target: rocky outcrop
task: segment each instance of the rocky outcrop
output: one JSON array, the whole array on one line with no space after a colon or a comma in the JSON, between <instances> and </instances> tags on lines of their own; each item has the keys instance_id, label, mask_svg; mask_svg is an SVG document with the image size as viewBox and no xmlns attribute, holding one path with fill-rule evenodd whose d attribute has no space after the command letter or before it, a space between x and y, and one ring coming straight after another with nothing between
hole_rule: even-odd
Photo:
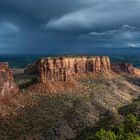
<instances>
[{"instance_id":1,"label":"rocky outcrop","mask_svg":"<svg viewBox=\"0 0 140 140\"><path fill-rule=\"evenodd\" d=\"M12 72L9 67L7 63L1 63L0 61L0 98L3 98L11 96L17 94L19 91L19 89L15 83L14 84Z\"/></svg>"},{"instance_id":2,"label":"rocky outcrop","mask_svg":"<svg viewBox=\"0 0 140 140\"><path fill-rule=\"evenodd\" d=\"M29 64L27 67L24 71L25 74L34 74L32 75L37 74L38 74L38 62L40 61L37 61L32 64Z\"/></svg>"},{"instance_id":3,"label":"rocky outcrop","mask_svg":"<svg viewBox=\"0 0 140 140\"><path fill-rule=\"evenodd\" d=\"M91 72L95 74L98 73L102 72L106 72L111 71L110 61L108 57L104 56L102 57L97 56L93 57L60 57L44 58L39 60L32 65L28 66L26 70L24 71L27 73L38 73L38 81L42 83L46 83L48 80L55 81L67 81L69 77L75 74L82 73L86 73Z\"/></svg>"},{"instance_id":4,"label":"rocky outcrop","mask_svg":"<svg viewBox=\"0 0 140 140\"><path fill-rule=\"evenodd\" d=\"M131 63L121 63L111 64L110 61L109 57L103 56L102 57L98 56L94 56L88 57L85 56L81 57L55 57L43 58L28 66L25 71L26 74L37 74L38 76L38 82L45 83L48 81L68 81L68 79L72 76L76 74L86 73L90 72L94 74L105 73L111 74L111 76L116 76L116 74L114 73L121 74L128 74L138 76L140 76L140 69L136 69Z\"/></svg>"},{"instance_id":5,"label":"rocky outcrop","mask_svg":"<svg viewBox=\"0 0 140 140\"><path fill-rule=\"evenodd\" d=\"M140 77L140 69L134 68L135 75L139 77Z\"/></svg>"},{"instance_id":6,"label":"rocky outcrop","mask_svg":"<svg viewBox=\"0 0 140 140\"><path fill-rule=\"evenodd\" d=\"M131 63L121 63L119 64L111 64L111 68L114 72L119 73L123 73L135 75L135 69Z\"/></svg>"}]
</instances>

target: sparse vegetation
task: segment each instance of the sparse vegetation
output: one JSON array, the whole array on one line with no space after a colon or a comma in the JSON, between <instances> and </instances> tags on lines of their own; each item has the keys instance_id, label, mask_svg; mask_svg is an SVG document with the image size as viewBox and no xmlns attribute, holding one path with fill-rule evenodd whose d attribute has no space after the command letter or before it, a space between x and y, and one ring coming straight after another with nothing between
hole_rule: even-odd
<instances>
[{"instance_id":1,"label":"sparse vegetation","mask_svg":"<svg viewBox=\"0 0 140 140\"><path fill-rule=\"evenodd\" d=\"M84 137L83 140L140 140L140 122L139 111L140 99L136 99L138 100L134 100L133 103L130 104L119 108L116 118L113 114L108 115L106 113L103 118L97 123L96 127L88 129L87 131L83 131L86 133L81 132L82 136L80 136L77 138L78 140L82 138L80 137ZM119 117L120 115L121 117L121 118ZM119 113L121 114L118 114Z\"/></svg>"},{"instance_id":2,"label":"sparse vegetation","mask_svg":"<svg viewBox=\"0 0 140 140\"><path fill-rule=\"evenodd\" d=\"M105 127L103 130L103 128L99 130L99 131L92 135L92 134L88 136L86 136L88 137L84 139L87 140L140 140L140 136L138 130L139 124L140 126L140 121L133 115L130 114L126 116L124 121L123 124L120 124L116 126L112 126L109 130L105 130Z\"/></svg>"},{"instance_id":3,"label":"sparse vegetation","mask_svg":"<svg viewBox=\"0 0 140 140\"><path fill-rule=\"evenodd\" d=\"M22 74L15 76L15 81L21 87L22 94L17 97L5 102L0 104L0 139L4 140L29 139L37 139L35 140L51 137L53 140L56 137L60 139L75 139L76 135L78 140L91 140L96 138L96 140L128 140L139 140L139 131L138 127L139 122L139 118L136 119L135 117L130 115L127 121L123 121L123 115L127 116L129 113L136 115L138 114L132 112L138 108L139 100L138 100L133 103L135 105L127 104L133 99L139 95L139 90L132 85L135 83L131 83L129 87L127 81L122 77L118 77L118 79L104 79L106 78L93 79L90 75L88 79L82 79L78 81L82 86L89 87L83 92L79 92L80 90L74 92L70 91L69 93L59 93L51 94L46 92L42 93L28 91L27 88L31 84L35 82L36 77ZM121 107L119 110L119 115L117 111L119 107ZM131 129L130 123L133 127ZM120 112L126 112L123 114ZM128 105L126 106L123 108L124 105Z\"/></svg>"}]
</instances>

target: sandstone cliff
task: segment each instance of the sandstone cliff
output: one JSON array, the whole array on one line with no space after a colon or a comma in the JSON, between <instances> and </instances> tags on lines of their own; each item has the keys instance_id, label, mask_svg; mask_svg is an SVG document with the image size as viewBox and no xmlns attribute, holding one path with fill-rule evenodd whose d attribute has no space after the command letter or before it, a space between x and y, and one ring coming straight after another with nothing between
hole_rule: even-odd
<instances>
[{"instance_id":1,"label":"sandstone cliff","mask_svg":"<svg viewBox=\"0 0 140 140\"><path fill-rule=\"evenodd\" d=\"M40 61L38 61L38 72L39 78L38 76L38 81L44 83L48 81L48 80L55 81L66 81L68 80L70 76L80 73L86 73L91 72L95 74L96 73L102 72L106 72L111 71L110 62L109 58L104 56L102 57L66 57L48 58L40 59Z\"/></svg>"},{"instance_id":2,"label":"sandstone cliff","mask_svg":"<svg viewBox=\"0 0 140 140\"><path fill-rule=\"evenodd\" d=\"M88 57L84 56L82 57L57 57L43 58L30 65L26 68L25 73L30 74L37 74L38 76L38 81L42 83L46 83L48 81L68 81L69 78L74 75L79 74L86 73L84 74L91 72L89 73L97 74L102 73L106 73L114 75L116 74L114 73L121 74L123 73L133 75L140 76L140 70L133 67L134 66L130 63L125 63L111 64L110 61L109 57L104 56L100 57L101 56L96 56Z\"/></svg>"},{"instance_id":3,"label":"sandstone cliff","mask_svg":"<svg viewBox=\"0 0 140 140\"><path fill-rule=\"evenodd\" d=\"M2 98L6 97L11 96L18 93L19 89L15 83L14 83L13 79L12 72L9 67L8 64L4 63L0 63L0 98Z\"/></svg>"}]
</instances>

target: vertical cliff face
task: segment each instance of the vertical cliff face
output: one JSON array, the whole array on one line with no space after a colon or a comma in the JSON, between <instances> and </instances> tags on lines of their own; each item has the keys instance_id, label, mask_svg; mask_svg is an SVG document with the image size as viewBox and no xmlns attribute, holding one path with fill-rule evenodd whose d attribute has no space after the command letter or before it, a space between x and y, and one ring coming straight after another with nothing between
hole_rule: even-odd
<instances>
[{"instance_id":1,"label":"vertical cliff face","mask_svg":"<svg viewBox=\"0 0 140 140\"><path fill-rule=\"evenodd\" d=\"M87 73L89 72L94 74L105 73L110 73L111 75L109 76L115 76L115 73L120 74L124 73L127 74L138 76L140 76L140 70L133 67L133 65L129 63L111 64L110 61L109 57L103 56L102 57L98 56L86 57L82 56L84 57L59 57L43 58L37 61L31 65L29 65L25 71L25 73L33 74L37 74L38 76L38 81L42 83L46 83L48 81L67 81L71 76L82 73Z\"/></svg>"},{"instance_id":2,"label":"vertical cliff face","mask_svg":"<svg viewBox=\"0 0 140 140\"><path fill-rule=\"evenodd\" d=\"M12 72L9 67L8 64L4 63L0 63L0 98L2 98L13 95L18 93L19 89L15 83L14 83L13 79Z\"/></svg>"},{"instance_id":3,"label":"vertical cliff face","mask_svg":"<svg viewBox=\"0 0 140 140\"><path fill-rule=\"evenodd\" d=\"M110 61L108 57L103 56L103 57L67 57L63 57L49 58L45 58L38 61L38 81L44 83L49 80L54 81L66 81L68 80L70 76L75 75L73 74L84 73L91 72L95 74L95 73L106 72L111 71L111 66Z\"/></svg>"}]
</instances>

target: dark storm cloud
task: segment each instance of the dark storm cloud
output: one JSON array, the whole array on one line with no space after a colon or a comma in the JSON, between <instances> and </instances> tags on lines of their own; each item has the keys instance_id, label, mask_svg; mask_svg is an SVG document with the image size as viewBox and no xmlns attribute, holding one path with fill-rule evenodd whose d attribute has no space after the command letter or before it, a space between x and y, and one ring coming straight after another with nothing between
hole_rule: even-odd
<instances>
[{"instance_id":1,"label":"dark storm cloud","mask_svg":"<svg viewBox=\"0 0 140 140\"><path fill-rule=\"evenodd\" d=\"M24 53L31 52L31 53L52 52L59 52L78 51L79 47L82 50L91 49L102 46L107 47L116 47L119 45L125 47L138 47L140 39L139 35L140 33L140 16L139 12L140 6L140 0L77 0L73 1L67 0L58 0L60 1L52 0L0 0L0 48L6 48L8 49L3 49L4 52L14 50L16 50L12 52Z\"/></svg>"},{"instance_id":2,"label":"dark storm cloud","mask_svg":"<svg viewBox=\"0 0 140 140\"><path fill-rule=\"evenodd\" d=\"M17 36L19 32L19 28L8 22L0 22L0 52L6 51L9 50L9 44L13 44L12 45L10 48L14 45L14 40L17 40Z\"/></svg>"},{"instance_id":3,"label":"dark storm cloud","mask_svg":"<svg viewBox=\"0 0 140 140\"><path fill-rule=\"evenodd\" d=\"M58 2L55 0L23 0L25 1L19 0L0 0L0 11L1 15L7 16L8 18L12 17L16 16L15 17L23 22L28 22L28 24L35 22L34 24L41 23L39 24L43 23L42 24L48 21L52 18L57 18L65 14L81 9L82 7L86 7L88 6L88 2L84 2L80 0L75 0L75 2L72 2L68 0L59 0L59 2Z\"/></svg>"},{"instance_id":4,"label":"dark storm cloud","mask_svg":"<svg viewBox=\"0 0 140 140\"><path fill-rule=\"evenodd\" d=\"M47 28L49 28L61 30L71 30L79 28L87 30L93 29L96 30L106 30L109 28L115 28L123 25L127 23L137 25L139 24L139 20L136 19L138 19L139 15L140 1L136 0L131 1L127 0L117 0L119 1L111 0L105 0L107 1L100 0L98 3L94 4L94 3L90 5L91 6L84 8L80 8L82 9L75 11L71 11L73 12L60 16L62 17L56 18L52 18L46 25ZM92 0L94 1L96 0Z\"/></svg>"}]
</instances>

